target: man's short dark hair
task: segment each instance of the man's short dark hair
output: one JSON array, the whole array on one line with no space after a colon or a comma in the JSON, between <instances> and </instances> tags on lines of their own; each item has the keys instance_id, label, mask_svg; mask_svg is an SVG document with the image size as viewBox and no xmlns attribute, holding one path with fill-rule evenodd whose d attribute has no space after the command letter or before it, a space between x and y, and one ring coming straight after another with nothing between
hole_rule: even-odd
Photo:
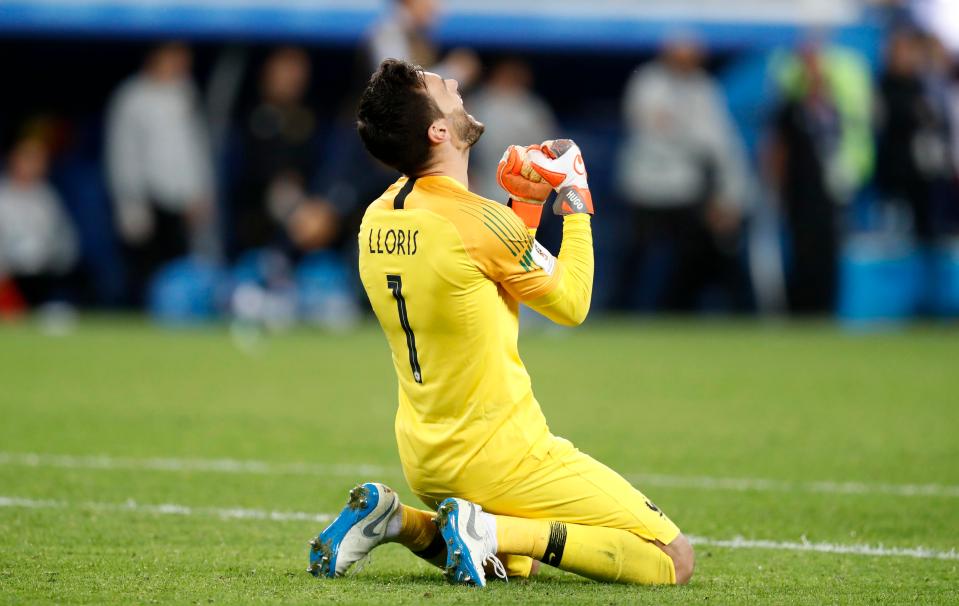
<instances>
[{"instance_id":1,"label":"man's short dark hair","mask_svg":"<svg viewBox=\"0 0 959 606\"><path fill-rule=\"evenodd\" d=\"M359 134L369 152L383 163L409 176L415 176L428 164L431 148L428 133L429 126L444 115L427 91L422 68L397 59L386 59L372 76L360 99L357 126Z\"/></svg>"}]
</instances>

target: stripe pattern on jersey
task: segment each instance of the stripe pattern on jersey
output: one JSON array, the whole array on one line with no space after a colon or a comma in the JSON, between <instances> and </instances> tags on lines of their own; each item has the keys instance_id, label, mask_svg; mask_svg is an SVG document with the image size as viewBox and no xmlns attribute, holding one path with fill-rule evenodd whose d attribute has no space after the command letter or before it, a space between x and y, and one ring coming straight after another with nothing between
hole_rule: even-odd
<instances>
[{"instance_id":1,"label":"stripe pattern on jersey","mask_svg":"<svg viewBox=\"0 0 959 606\"><path fill-rule=\"evenodd\" d=\"M506 248L518 261L521 267L527 272L532 271L535 267L532 257L534 240L526 230L520 228L496 213L487 205L463 205L460 210L481 222Z\"/></svg>"}]
</instances>

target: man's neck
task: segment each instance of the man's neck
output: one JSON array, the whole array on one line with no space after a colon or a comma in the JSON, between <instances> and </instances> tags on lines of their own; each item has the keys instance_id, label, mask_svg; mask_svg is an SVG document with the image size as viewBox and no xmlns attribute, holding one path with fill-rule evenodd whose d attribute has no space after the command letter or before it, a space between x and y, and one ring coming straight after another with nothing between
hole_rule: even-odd
<instances>
[{"instance_id":1,"label":"man's neck","mask_svg":"<svg viewBox=\"0 0 959 606\"><path fill-rule=\"evenodd\" d=\"M469 152L468 150L459 154L438 160L427 170L419 176L446 176L455 180L468 189L469 185L468 180L468 166Z\"/></svg>"}]
</instances>

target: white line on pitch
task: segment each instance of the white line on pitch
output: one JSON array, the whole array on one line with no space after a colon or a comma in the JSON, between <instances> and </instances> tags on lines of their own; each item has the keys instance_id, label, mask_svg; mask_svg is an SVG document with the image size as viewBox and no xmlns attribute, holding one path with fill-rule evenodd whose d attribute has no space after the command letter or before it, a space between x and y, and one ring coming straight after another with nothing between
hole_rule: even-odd
<instances>
[{"instance_id":1,"label":"white line on pitch","mask_svg":"<svg viewBox=\"0 0 959 606\"><path fill-rule=\"evenodd\" d=\"M0 453L0 465L78 469L167 471L172 472L207 472L348 477L358 480L371 480L380 477L402 477L400 468L365 464L274 463L254 460L159 458L126 458L101 455L79 456L30 453ZM936 497L959 498L959 486L935 484L897 484L829 481L795 482L758 478L730 478L640 474L624 474L626 478L641 488L648 487L684 488L749 492L794 492L861 495L885 495L909 497Z\"/></svg>"},{"instance_id":2,"label":"white line on pitch","mask_svg":"<svg viewBox=\"0 0 959 606\"><path fill-rule=\"evenodd\" d=\"M262 510L235 507L231 508L195 507L176 504L144 504L131 500L121 503L87 502L74 503L58 500L47 500L0 496L0 507L34 509L81 509L105 512L123 512L181 516L206 516L229 520L309 521L325 524L333 519L333 515L298 512ZM862 544L813 543L805 540L798 542L747 539L740 537L724 540L695 536L690 536L690 540L696 545L738 549L764 549L784 551L797 551L878 557L908 557L922 559L959 560L959 553L954 549L944 551L918 547L909 548Z\"/></svg>"},{"instance_id":3,"label":"white line on pitch","mask_svg":"<svg viewBox=\"0 0 959 606\"><path fill-rule=\"evenodd\" d=\"M914 497L920 496L959 498L959 486L932 484L896 484L824 481L804 482L795 482L755 478L729 478L636 474L626 474L626 478L638 486L647 486L689 488L709 490L718 490L768 492L803 492L833 494L886 495Z\"/></svg>"},{"instance_id":4,"label":"white line on pitch","mask_svg":"<svg viewBox=\"0 0 959 606\"><path fill-rule=\"evenodd\" d=\"M214 517L231 520L311 521L325 524L333 519L332 515L300 512L273 511L242 508L193 507L176 504L145 504L130 500L120 503L87 502L73 503L56 500L38 500L14 497L0 496L0 507L36 509L80 509L107 512L129 512L165 515L191 516L196 515Z\"/></svg>"},{"instance_id":5,"label":"white line on pitch","mask_svg":"<svg viewBox=\"0 0 959 606\"><path fill-rule=\"evenodd\" d=\"M275 463L252 460L215 459L151 458L128 458L99 455L76 456L29 453L0 453L0 465L16 465L41 468L46 467L75 469L140 470L182 472L187 471L258 474L274 475L363 476L400 475L400 468L388 468L374 465L354 464Z\"/></svg>"},{"instance_id":6,"label":"white line on pitch","mask_svg":"<svg viewBox=\"0 0 959 606\"><path fill-rule=\"evenodd\" d=\"M696 536L689 536L690 541L695 545L708 546L736 549L763 549L785 551L798 551L837 554L844 554L880 557L908 557L922 559L959 560L959 552L954 548L947 551L934 550L922 547L905 548L901 547L888 547L881 545L857 544L813 543L804 539L800 542L764 540L760 539L746 539L741 537L725 540L720 540Z\"/></svg>"}]
</instances>

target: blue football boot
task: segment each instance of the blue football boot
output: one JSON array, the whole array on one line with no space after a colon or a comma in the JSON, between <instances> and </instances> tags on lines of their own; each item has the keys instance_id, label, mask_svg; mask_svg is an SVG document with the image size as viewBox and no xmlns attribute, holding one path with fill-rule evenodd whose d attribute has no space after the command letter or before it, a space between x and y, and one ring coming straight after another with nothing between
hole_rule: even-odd
<instances>
[{"instance_id":1,"label":"blue football boot","mask_svg":"<svg viewBox=\"0 0 959 606\"><path fill-rule=\"evenodd\" d=\"M444 571L448 581L455 584L464 584L485 587L487 583L484 566L489 564L499 578L506 579L507 575L503 565L495 553L495 540L494 529L488 524L480 506L466 500L455 498L448 498L441 502L438 508L436 522L447 548L447 562Z\"/></svg>"},{"instance_id":2,"label":"blue football boot","mask_svg":"<svg viewBox=\"0 0 959 606\"><path fill-rule=\"evenodd\" d=\"M331 578L341 576L355 563L364 557L384 540L389 520L400 508L400 502L397 494L387 486L377 483L364 483L352 489L346 506L332 523L317 537L310 541L309 572L315 576L325 576Z\"/></svg>"}]
</instances>

